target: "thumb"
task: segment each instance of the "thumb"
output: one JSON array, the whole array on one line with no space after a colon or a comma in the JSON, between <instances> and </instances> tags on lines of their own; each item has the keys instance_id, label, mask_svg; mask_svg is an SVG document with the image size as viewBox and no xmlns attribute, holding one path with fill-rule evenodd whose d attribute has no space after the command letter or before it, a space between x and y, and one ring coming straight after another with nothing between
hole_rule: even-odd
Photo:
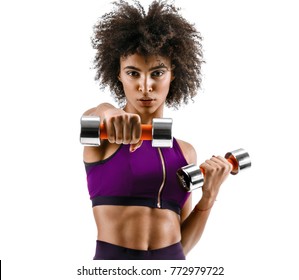
<instances>
[{"instance_id":1,"label":"thumb","mask_svg":"<svg viewBox=\"0 0 299 280\"><path fill-rule=\"evenodd\" d=\"M134 152L135 151L140 147L141 147L141 146L143 142L143 140L140 140L139 142L135 144L131 144L130 147L130 152Z\"/></svg>"}]
</instances>

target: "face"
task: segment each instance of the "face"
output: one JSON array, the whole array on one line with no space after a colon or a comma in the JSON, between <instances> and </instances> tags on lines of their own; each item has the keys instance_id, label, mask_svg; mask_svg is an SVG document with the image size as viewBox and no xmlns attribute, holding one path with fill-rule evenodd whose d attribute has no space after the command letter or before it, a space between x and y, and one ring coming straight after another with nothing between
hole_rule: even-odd
<instances>
[{"instance_id":1,"label":"face","mask_svg":"<svg viewBox=\"0 0 299 280\"><path fill-rule=\"evenodd\" d=\"M150 56L146 57L136 54L134 54L127 57L122 57L120 60L120 70L119 79L122 83L127 102L124 110L131 113L136 113L144 117L146 116L151 117L163 117L163 112L164 104L169 91L170 83L174 79L171 66L171 62L169 58L158 56Z\"/></svg>"}]
</instances>

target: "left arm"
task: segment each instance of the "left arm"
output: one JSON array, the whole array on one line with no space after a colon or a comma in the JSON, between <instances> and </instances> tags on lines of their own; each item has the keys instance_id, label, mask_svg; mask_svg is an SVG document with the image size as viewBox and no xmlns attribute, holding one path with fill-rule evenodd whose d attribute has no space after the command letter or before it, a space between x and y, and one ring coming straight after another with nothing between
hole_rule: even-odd
<instances>
[{"instance_id":1,"label":"left arm","mask_svg":"<svg viewBox=\"0 0 299 280\"><path fill-rule=\"evenodd\" d=\"M182 210L181 219L181 241L185 255L198 243L202 235L209 217L212 207L217 196L221 185L231 171L231 166L224 158L217 156L205 161L205 162L199 166L205 170L205 181L202 190L202 196L200 200L192 211L192 200L191 195L185 204ZM182 141L178 141L188 163L196 164L196 153L193 147L189 144Z\"/></svg>"}]
</instances>

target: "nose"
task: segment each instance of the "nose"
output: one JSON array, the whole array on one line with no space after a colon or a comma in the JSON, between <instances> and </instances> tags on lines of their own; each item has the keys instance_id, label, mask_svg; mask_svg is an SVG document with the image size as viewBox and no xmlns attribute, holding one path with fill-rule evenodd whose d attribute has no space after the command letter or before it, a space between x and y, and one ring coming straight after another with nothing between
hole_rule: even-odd
<instances>
[{"instance_id":1,"label":"nose","mask_svg":"<svg viewBox=\"0 0 299 280\"><path fill-rule=\"evenodd\" d=\"M138 91L143 92L141 93L146 94L153 91L153 82L151 78L146 76L147 77L140 78L139 84L138 87Z\"/></svg>"}]
</instances>

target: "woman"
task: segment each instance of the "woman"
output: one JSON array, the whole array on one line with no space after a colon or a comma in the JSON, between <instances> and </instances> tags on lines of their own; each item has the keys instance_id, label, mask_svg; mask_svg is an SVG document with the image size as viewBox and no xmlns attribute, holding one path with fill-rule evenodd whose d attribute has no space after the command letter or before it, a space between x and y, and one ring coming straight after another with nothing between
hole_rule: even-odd
<instances>
[{"instance_id":1,"label":"woman","mask_svg":"<svg viewBox=\"0 0 299 280\"><path fill-rule=\"evenodd\" d=\"M176 170L190 163L196 164L196 153L193 147L187 142L174 138L173 148L152 148L150 141L140 141L141 124L151 124L153 118L163 118L163 109L165 105L177 108L182 103L186 103L196 94L201 82L201 66L202 62L201 38L197 30L180 15L175 7L163 1L154 1L146 14L140 3L135 1L134 6L122 1L115 3L115 9L110 13L104 15L94 27L93 46L97 51L94 63L97 70L97 78L103 87L108 86L121 108L105 103L86 111L84 115L97 115L105 125L108 133L108 140L102 142L100 147L84 147L84 160L86 168L89 192L93 205L93 210L98 232L95 259L184 259L190 250L194 247L201 237L220 186L232 169L223 157L212 157L200 166L205 169L205 182L201 199L193 209L191 195L180 186L176 178Z\"/></svg>"}]
</instances>

